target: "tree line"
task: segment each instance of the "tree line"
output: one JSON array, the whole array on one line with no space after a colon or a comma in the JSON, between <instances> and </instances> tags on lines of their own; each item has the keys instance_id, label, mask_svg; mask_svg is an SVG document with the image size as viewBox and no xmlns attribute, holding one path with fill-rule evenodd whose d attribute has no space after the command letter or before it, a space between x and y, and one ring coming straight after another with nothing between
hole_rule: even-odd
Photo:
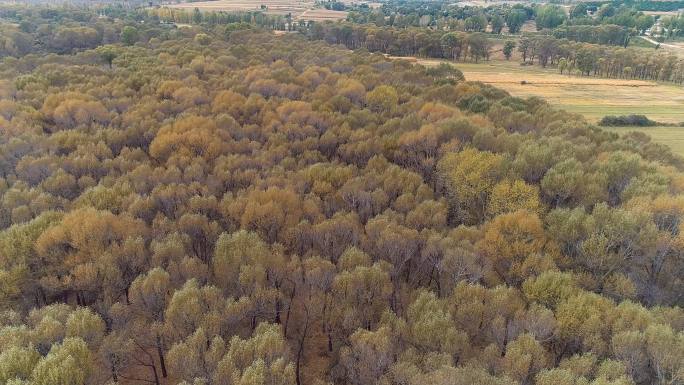
<instances>
[{"instance_id":1,"label":"tree line","mask_svg":"<svg viewBox=\"0 0 684 385\"><path fill-rule=\"evenodd\" d=\"M592 1L586 2L586 6L600 7L607 4L608 5L618 6L625 5L632 7L640 11L675 11L684 8L684 1L680 0L614 0L612 1Z\"/></svg>"},{"instance_id":2,"label":"tree line","mask_svg":"<svg viewBox=\"0 0 684 385\"><path fill-rule=\"evenodd\" d=\"M567 25L559 27L553 30L553 37L560 39L566 39L578 42L607 45L611 45L627 47L630 39L630 33L627 28L616 25L606 24L608 25Z\"/></svg>"},{"instance_id":3,"label":"tree line","mask_svg":"<svg viewBox=\"0 0 684 385\"><path fill-rule=\"evenodd\" d=\"M498 5L485 7L452 5L444 3L402 2L394 2L390 1L383 4L381 8L352 10L346 20L360 24L373 24L378 27L385 26L391 26L399 28L418 27L429 27L439 29L443 29L484 32L488 30L498 34L502 32L504 25L510 33L517 33L526 21L534 18L535 9L529 6L518 4L513 6L505 5Z\"/></svg>"},{"instance_id":4,"label":"tree line","mask_svg":"<svg viewBox=\"0 0 684 385\"><path fill-rule=\"evenodd\" d=\"M645 50L569 42L546 37L531 36L521 38L518 46L523 62L536 63L544 67L549 65L557 67L561 73L573 71L585 76L597 76L611 78L620 78L665 81L681 84L683 80L684 60L670 53L659 53L652 55L645 55Z\"/></svg>"},{"instance_id":5,"label":"tree line","mask_svg":"<svg viewBox=\"0 0 684 385\"><path fill-rule=\"evenodd\" d=\"M684 80L684 60L668 53L645 55L643 49L615 47L576 42L545 35L523 35L516 45L523 63L537 64L544 67L555 66L562 72L574 72L586 76L597 76L613 78L640 79L666 81L681 84ZM311 39L324 40L332 44L342 44L351 49L363 48L373 52L380 52L397 56L415 56L477 61L490 58L493 43L486 34L478 33L449 32L420 29L401 29L368 27L349 23L318 23L313 26L307 34Z\"/></svg>"}]
</instances>

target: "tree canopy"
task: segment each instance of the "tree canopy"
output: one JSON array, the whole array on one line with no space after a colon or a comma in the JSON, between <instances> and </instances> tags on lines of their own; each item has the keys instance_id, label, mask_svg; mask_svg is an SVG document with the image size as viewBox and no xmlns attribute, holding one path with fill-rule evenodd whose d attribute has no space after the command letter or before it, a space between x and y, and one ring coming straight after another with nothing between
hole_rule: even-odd
<instances>
[{"instance_id":1,"label":"tree canopy","mask_svg":"<svg viewBox=\"0 0 684 385\"><path fill-rule=\"evenodd\" d=\"M206 385L423 384L612 385L681 384L684 373L684 161L642 134L616 135L536 98L520 99L489 85L469 81L452 65L430 68L360 49L353 51L299 34L277 34L257 28L174 27L135 21L133 11L125 21L88 11L30 8L36 29L57 27L103 38L66 47L39 46L32 54L4 55L0 67L0 382L13 385L178 384ZM456 54L462 36L446 34L430 48ZM136 41L121 40L126 27L137 29ZM471 47L468 56L484 54ZM381 46L382 38L365 38Z\"/></svg>"}]
</instances>

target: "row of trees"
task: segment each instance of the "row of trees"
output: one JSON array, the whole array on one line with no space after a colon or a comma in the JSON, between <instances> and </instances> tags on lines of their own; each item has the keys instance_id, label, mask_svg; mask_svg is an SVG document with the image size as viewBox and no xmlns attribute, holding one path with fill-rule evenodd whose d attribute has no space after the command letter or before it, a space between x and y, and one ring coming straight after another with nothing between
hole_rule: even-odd
<instances>
[{"instance_id":1,"label":"row of trees","mask_svg":"<svg viewBox=\"0 0 684 385\"><path fill-rule=\"evenodd\" d=\"M586 2L586 5L597 8L607 4L618 7L624 5L631 7L639 11L675 11L684 8L684 1L680 0L662 0L664 1L656 0L613 0L611 1L592 1Z\"/></svg>"},{"instance_id":2,"label":"row of trees","mask_svg":"<svg viewBox=\"0 0 684 385\"><path fill-rule=\"evenodd\" d=\"M644 79L674 82L679 84L684 81L684 61L671 54L663 53L652 55L645 55L643 50L636 48L624 48L574 42L545 35L523 35L517 45L522 61L545 66L557 66L561 72L573 71L586 76L598 76L614 78ZM417 56L479 61L488 59L492 51L493 43L486 34L478 33L447 32L422 29L405 29L377 28L345 23L315 24L308 33L311 39L324 40L333 44L342 44L351 49L363 48L373 52L379 52L399 56Z\"/></svg>"},{"instance_id":3,"label":"row of trees","mask_svg":"<svg viewBox=\"0 0 684 385\"><path fill-rule=\"evenodd\" d=\"M569 42L548 37L531 36L521 38L518 48L524 61L536 62L540 65L545 66L549 65L556 66L561 72L568 71L575 71L586 76L598 76L612 78L619 78L653 80L673 82L679 84L683 82L684 61L673 54L663 53L652 55L644 55L644 50Z\"/></svg>"},{"instance_id":4,"label":"row of trees","mask_svg":"<svg viewBox=\"0 0 684 385\"><path fill-rule=\"evenodd\" d=\"M150 18L152 22L156 21L166 23L191 24L203 24L211 26L220 25L239 24L243 23L262 28L277 30L285 30L292 21L291 16L285 15L274 15L266 14L260 11L248 12L231 12L219 11L203 12L196 8L192 11L183 9L164 7L152 8L146 10L146 17Z\"/></svg>"},{"instance_id":5,"label":"row of trees","mask_svg":"<svg viewBox=\"0 0 684 385\"><path fill-rule=\"evenodd\" d=\"M626 28L616 25L609 24L596 26L590 25L566 25L553 30L553 36L560 39L566 39L578 42L582 42L596 44L622 46L627 47L630 39L630 33Z\"/></svg>"},{"instance_id":6,"label":"row of trees","mask_svg":"<svg viewBox=\"0 0 684 385\"><path fill-rule=\"evenodd\" d=\"M475 33L451 32L447 33L421 29L397 30L387 28L379 29L351 24L315 24L309 33L310 38L316 40L323 40L332 44L342 44L351 49L357 49L362 48L372 52L379 52L399 56L443 57L458 60L465 60L469 58L475 61L489 58L493 42L483 33Z\"/></svg>"},{"instance_id":7,"label":"row of trees","mask_svg":"<svg viewBox=\"0 0 684 385\"><path fill-rule=\"evenodd\" d=\"M349 21L361 24L373 24L379 27L384 26L391 26L399 28L418 27L433 27L439 29L448 28L452 30L462 30L467 27L478 27L477 31L491 30L500 33L499 26L503 24L503 20L511 20L509 27L511 33L515 33L520 29L520 25L534 16L534 8L521 4L517 4L513 6L505 5L496 5L483 7L437 2L430 3L410 1L390 1L382 3L382 7L373 9L361 8L351 11L348 17Z\"/></svg>"},{"instance_id":8,"label":"row of trees","mask_svg":"<svg viewBox=\"0 0 684 385\"><path fill-rule=\"evenodd\" d=\"M382 9L376 9L361 13L352 11L347 17L348 21L359 24L371 24L378 27L389 26L399 28L422 27L428 27L440 30L483 32L491 32L495 34L501 34L505 27L508 32L513 34L519 32L523 24L532 17L533 11L523 6L487 8L473 7L454 8L433 14L425 14L418 16L425 9L421 8L406 14L392 11L386 4Z\"/></svg>"},{"instance_id":9,"label":"row of trees","mask_svg":"<svg viewBox=\"0 0 684 385\"><path fill-rule=\"evenodd\" d=\"M254 29L225 32L196 26L131 45L114 44L72 54L33 54L1 61L0 72L0 382L15 385L175 384L212 385L408 384L603 385L679 384L683 378L684 348L684 240L684 161L639 133L619 138L536 98L520 99L485 84L465 81L459 71L449 65L428 68L361 50L354 52L297 34L280 35ZM141 32L149 22L129 25Z\"/></svg>"}]
</instances>

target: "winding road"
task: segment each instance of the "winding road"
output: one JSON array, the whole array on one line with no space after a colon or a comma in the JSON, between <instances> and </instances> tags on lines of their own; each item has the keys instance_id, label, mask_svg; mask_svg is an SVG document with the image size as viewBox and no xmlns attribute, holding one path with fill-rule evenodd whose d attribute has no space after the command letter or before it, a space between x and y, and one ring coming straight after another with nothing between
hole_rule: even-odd
<instances>
[{"instance_id":1,"label":"winding road","mask_svg":"<svg viewBox=\"0 0 684 385\"><path fill-rule=\"evenodd\" d=\"M637 36L647 41L652 44L657 45L658 45L659 43L660 47L674 48L672 49L684 50L684 46L662 43L655 40L648 36Z\"/></svg>"}]
</instances>

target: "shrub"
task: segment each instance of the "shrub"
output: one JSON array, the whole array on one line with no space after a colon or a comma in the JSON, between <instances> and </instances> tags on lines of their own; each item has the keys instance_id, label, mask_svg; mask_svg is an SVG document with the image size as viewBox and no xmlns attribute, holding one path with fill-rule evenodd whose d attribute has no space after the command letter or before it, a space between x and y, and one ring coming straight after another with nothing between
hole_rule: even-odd
<instances>
[{"instance_id":1,"label":"shrub","mask_svg":"<svg viewBox=\"0 0 684 385\"><path fill-rule=\"evenodd\" d=\"M658 123L649 119L644 115L629 114L631 115L611 116L605 116L599 123L599 125L604 126L639 126L643 127L650 126L654 126L658 124Z\"/></svg>"}]
</instances>

